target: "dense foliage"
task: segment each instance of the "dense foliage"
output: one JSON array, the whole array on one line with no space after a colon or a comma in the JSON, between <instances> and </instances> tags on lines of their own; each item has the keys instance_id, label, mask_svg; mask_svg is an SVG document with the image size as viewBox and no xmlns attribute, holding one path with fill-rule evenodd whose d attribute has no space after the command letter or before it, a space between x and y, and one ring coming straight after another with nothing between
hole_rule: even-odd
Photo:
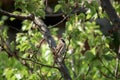
<instances>
[{"instance_id":1,"label":"dense foliage","mask_svg":"<svg viewBox=\"0 0 120 80\"><path fill-rule=\"evenodd\" d=\"M97 25L96 22L97 19L104 18L110 20L108 15L102 8L99 3L99 2L92 0L93 1L87 0L58 0L58 4L54 7L54 11L55 13L59 12L59 11L63 13L66 19L65 26L65 31L62 35L67 45L67 49L65 53L65 63L69 71L70 75L73 80L119 80L120 78L120 72L119 59L117 53L115 49L116 48L113 41L114 41L118 44L120 44L119 31L117 34L118 39L116 41L114 38L114 34L110 33L106 35L102 30L101 25ZM50 48L48 44L44 39L44 36L41 34L39 29L32 21L28 20L23 20L22 23L22 28L21 28L16 35L15 41L8 41L9 36L8 35L8 27L4 26L5 27L0 29L0 43L2 47L1 46L0 59L0 80L57 80L61 79L63 80L62 76L57 68L54 68L58 66L55 64L54 57ZM45 19L45 6L43 0L15 0L15 5L14 5L16 9L18 8L22 10L21 12L17 11L14 11L13 14L27 15L32 14L41 18ZM53 25L49 26L48 27L52 35L58 44L58 41L57 32L60 28L54 27L50 27ZM75 8L77 8L78 7L83 7L87 10L86 11L85 13L72 13ZM120 15L120 5L116 2L113 1L112 4L113 5L115 9L117 14ZM5 20L9 18L8 17L3 15L1 17L0 23L0 27L4 25ZM12 56L12 57L8 55L9 51L11 51L14 56ZM11 17L10 20L13 20L16 19ZM111 26L113 25L111 24L107 24ZM105 27L107 26L102 26ZM107 29L109 28L104 28ZM1 49L4 48L3 50Z\"/></svg>"}]
</instances>

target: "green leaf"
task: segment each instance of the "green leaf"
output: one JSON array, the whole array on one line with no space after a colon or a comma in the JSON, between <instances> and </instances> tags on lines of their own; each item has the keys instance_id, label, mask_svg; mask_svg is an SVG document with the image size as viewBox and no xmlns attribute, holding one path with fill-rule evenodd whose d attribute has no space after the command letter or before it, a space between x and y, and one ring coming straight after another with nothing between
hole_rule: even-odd
<instances>
[{"instance_id":1,"label":"green leaf","mask_svg":"<svg viewBox=\"0 0 120 80\"><path fill-rule=\"evenodd\" d=\"M89 51L85 53L85 57L87 61L87 62L91 62L95 57L91 51Z\"/></svg>"},{"instance_id":2,"label":"green leaf","mask_svg":"<svg viewBox=\"0 0 120 80\"><path fill-rule=\"evenodd\" d=\"M81 19L85 19L85 15L86 14L82 13L78 15L78 18Z\"/></svg>"},{"instance_id":3,"label":"green leaf","mask_svg":"<svg viewBox=\"0 0 120 80\"><path fill-rule=\"evenodd\" d=\"M10 19L11 21L15 20L15 18L11 17Z\"/></svg>"},{"instance_id":4,"label":"green leaf","mask_svg":"<svg viewBox=\"0 0 120 80\"><path fill-rule=\"evenodd\" d=\"M106 59L104 60L110 61L114 59L114 57L112 55L108 54L109 55L104 55L102 56Z\"/></svg>"},{"instance_id":5,"label":"green leaf","mask_svg":"<svg viewBox=\"0 0 120 80\"><path fill-rule=\"evenodd\" d=\"M59 11L61 7L61 5L59 4L55 6L54 11L55 12Z\"/></svg>"}]
</instances>

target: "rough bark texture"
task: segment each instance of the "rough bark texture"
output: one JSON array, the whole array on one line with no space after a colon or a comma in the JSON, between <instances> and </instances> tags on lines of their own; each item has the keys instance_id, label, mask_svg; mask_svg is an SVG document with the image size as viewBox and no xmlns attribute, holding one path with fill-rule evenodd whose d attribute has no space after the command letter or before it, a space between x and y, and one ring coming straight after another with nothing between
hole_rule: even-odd
<instances>
[{"instance_id":1,"label":"rough bark texture","mask_svg":"<svg viewBox=\"0 0 120 80\"><path fill-rule=\"evenodd\" d=\"M120 19L116 12L114 8L110 2L110 0L99 0L101 1L101 5L104 10L105 10L113 25L113 34L112 32L113 36L112 35L113 39L113 44L115 48L115 52L116 52L120 60L120 51L119 53L120 47Z\"/></svg>"},{"instance_id":2,"label":"rough bark texture","mask_svg":"<svg viewBox=\"0 0 120 80\"><path fill-rule=\"evenodd\" d=\"M11 13L1 10L0 9L0 14L10 16L8 17L13 17L18 19L27 20L25 19L33 21L35 25L37 25L38 26L40 31L44 36L44 37L52 51L53 51L53 54L55 52L56 44L56 43L54 39L51 35L49 30L42 20L41 18L40 20L40 18L33 15L23 16L19 15L15 15ZM59 58L56 58L57 63L56 61L56 63L60 72L64 79L65 80L72 80L70 76L69 72L65 64L64 65L64 61L59 61ZM54 54L53 56L55 56Z\"/></svg>"}]
</instances>

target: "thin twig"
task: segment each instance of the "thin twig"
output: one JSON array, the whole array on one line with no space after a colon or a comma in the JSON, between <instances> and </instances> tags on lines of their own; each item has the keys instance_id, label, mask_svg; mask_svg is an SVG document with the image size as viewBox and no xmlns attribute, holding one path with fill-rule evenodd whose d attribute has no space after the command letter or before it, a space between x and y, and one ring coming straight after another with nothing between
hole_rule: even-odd
<instances>
[{"instance_id":1,"label":"thin twig","mask_svg":"<svg viewBox=\"0 0 120 80\"><path fill-rule=\"evenodd\" d=\"M100 70L100 72L104 77L110 79L114 77L110 77L106 74Z\"/></svg>"},{"instance_id":2,"label":"thin twig","mask_svg":"<svg viewBox=\"0 0 120 80\"><path fill-rule=\"evenodd\" d=\"M16 18L22 20L27 20L25 19L29 20L33 20L34 15L33 17L33 15L28 15L24 16L16 14L11 13L0 9L0 14L5 15L7 16Z\"/></svg>"},{"instance_id":3,"label":"thin twig","mask_svg":"<svg viewBox=\"0 0 120 80\"><path fill-rule=\"evenodd\" d=\"M35 61L29 58L23 58L19 56L20 59L30 61L42 66L50 68L54 68L58 69L58 67L56 67L48 65L43 64Z\"/></svg>"},{"instance_id":4,"label":"thin twig","mask_svg":"<svg viewBox=\"0 0 120 80\"><path fill-rule=\"evenodd\" d=\"M35 25L37 25L40 31L44 37L44 38L47 42L49 46L53 53L55 52L56 44L56 43L54 39L51 35L49 30L46 25L42 20L41 18L40 20L40 18L33 15L26 16L16 15L13 14L8 12L2 11L0 9L0 14L6 15L10 17L13 17L19 19L25 20L25 19L33 21ZM56 63L58 67L48 66L50 65L45 65L35 61L31 60L32 61L36 63L37 64L38 64L48 67L52 68L56 68L59 69L60 72L64 79L65 80L72 80L72 79L69 73L68 69L65 64L64 62L59 62L59 58L57 58L57 63ZM30 59L26 59L24 60L28 60Z\"/></svg>"},{"instance_id":5,"label":"thin twig","mask_svg":"<svg viewBox=\"0 0 120 80\"><path fill-rule=\"evenodd\" d=\"M62 20L55 24L49 27L50 28L51 28L55 27L63 22L69 17L73 14L78 13L85 13L87 10L84 8L74 8L71 12L66 15L62 13L57 14L59 15L55 14L49 15L52 16L53 15L57 17L58 16L65 16ZM48 16L48 15L47 14L47 16Z\"/></svg>"},{"instance_id":6,"label":"thin twig","mask_svg":"<svg viewBox=\"0 0 120 80\"><path fill-rule=\"evenodd\" d=\"M86 77L88 75L91 69L90 65L88 63L88 69L86 73Z\"/></svg>"},{"instance_id":7,"label":"thin twig","mask_svg":"<svg viewBox=\"0 0 120 80\"><path fill-rule=\"evenodd\" d=\"M11 26L9 27L19 32L23 32L23 31L16 28L16 27Z\"/></svg>"},{"instance_id":8,"label":"thin twig","mask_svg":"<svg viewBox=\"0 0 120 80\"><path fill-rule=\"evenodd\" d=\"M119 66L119 58L117 56L116 60L116 64L115 73L116 78L118 78Z\"/></svg>"},{"instance_id":9,"label":"thin twig","mask_svg":"<svg viewBox=\"0 0 120 80\"><path fill-rule=\"evenodd\" d=\"M33 54L32 58L38 60L36 55L37 55L40 49L42 44L45 40L46 39L42 39L39 43L39 45L37 47L36 53Z\"/></svg>"},{"instance_id":10,"label":"thin twig","mask_svg":"<svg viewBox=\"0 0 120 80\"><path fill-rule=\"evenodd\" d=\"M105 66L105 65L101 58L99 58L100 63L101 62L105 69L107 69L114 78L116 76L111 72L109 68Z\"/></svg>"},{"instance_id":11,"label":"thin twig","mask_svg":"<svg viewBox=\"0 0 120 80\"><path fill-rule=\"evenodd\" d=\"M65 21L69 16L65 16L62 20L55 24L49 27L50 28L56 27L58 25Z\"/></svg>"},{"instance_id":12,"label":"thin twig","mask_svg":"<svg viewBox=\"0 0 120 80\"><path fill-rule=\"evenodd\" d=\"M12 57L14 55L11 49L10 48L9 43L3 39L2 35L0 35L1 40L2 44L0 44L3 50L7 53L9 57Z\"/></svg>"}]
</instances>

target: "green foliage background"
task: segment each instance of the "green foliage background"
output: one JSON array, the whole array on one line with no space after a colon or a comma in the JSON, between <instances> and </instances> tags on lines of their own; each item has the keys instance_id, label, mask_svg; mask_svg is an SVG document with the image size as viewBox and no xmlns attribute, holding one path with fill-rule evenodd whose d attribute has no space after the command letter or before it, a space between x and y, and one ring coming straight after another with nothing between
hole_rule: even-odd
<instances>
[{"instance_id":1,"label":"green foliage background","mask_svg":"<svg viewBox=\"0 0 120 80\"><path fill-rule=\"evenodd\" d=\"M110 48L109 44L112 40L113 39L109 37L111 36L104 36L100 30L100 27L96 24L94 20L99 17L98 16L96 10L98 10L101 18L103 17L107 17L106 13L102 13L102 9L101 8L95 0L90 3L89 4L87 0L71 0L66 4L65 0L59 0L59 4L55 6L54 11L57 12L58 10L62 10L65 14L69 14L72 10L72 9L76 4L76 3L80 6L84 3L85 7L89 9L86 14L86 15L82 13L78 15L76 14L71 14L69 18L66 23L65 34L64 32L63 36L68 46L68 49L66 53L66 57L65 62L69 70L71 76L73 80L116 80L115 75L115 71L117 62L115 56L116 58L116 53L111 49ZM39 64L40 63L47 65L51 65L51 67L54 63L52 54L50 49L47 43L46 42L40 46L40 41L43 37L39 31L38 28L34 28L34 26L32 22L26 20L22 22L23 26L22 27L22 32L17 33L16 40L17 44L16 49L19 50L19 55L23 58L27 58L29 55L30 59L31 60L26 60L29 65L31 66L32 70L31 72L27 67L26 67L20 63L21 62L14 58L8 58L5 51L0 52L0 79L3 80L58 80L61 76L61 75L57 69L46 67ZM44 12L45 7L42 0L15 0L16 4L15 5L16 8L21 8L23 11L22 15L26 14L30 14L31 13L36 15L37 16L44 17L45 15L45 10ZM58 41L56 36L58 28L50 28L50 32L51 31L54 38ZM7 40L7 29L3 29L5 30L1 30L1 34L4 39ZM116 3L113 3L114 6L118 14L120 14L120 5ZM85 42L88 41L89 46L89 50L88 50L83 53L85 49ZM0 25L4 25L4 15L0 21ZM13 51L14 49L14 45L13 41L10 45ZM85 21L88 19L95 19L91 22L92 21ZM24 31L28 31L25 34Z\"/></svg>"}]
</instances>

